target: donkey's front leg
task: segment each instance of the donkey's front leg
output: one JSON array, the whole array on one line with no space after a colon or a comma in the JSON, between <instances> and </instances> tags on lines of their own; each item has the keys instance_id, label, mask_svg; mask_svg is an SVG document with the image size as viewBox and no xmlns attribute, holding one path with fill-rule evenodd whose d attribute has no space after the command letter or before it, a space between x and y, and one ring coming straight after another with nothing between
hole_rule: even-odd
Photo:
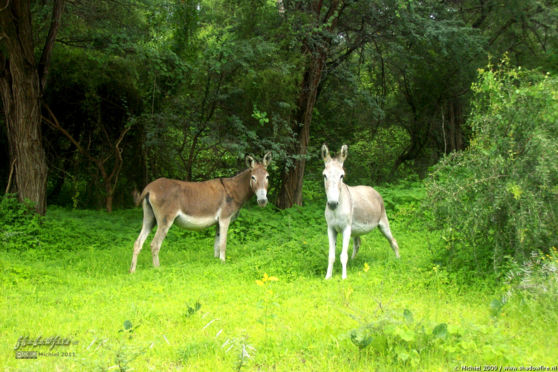
<instances>
[{"instance_id":1,"label":"donkey's front leg","mask_svg":"<svg viewBox=\"0 0 558 372\"><path fill-rule=\"evenodd\" d=\"M225 261L226 253L226 248L227 234L230 222L230 216L229 218L219 219L219 257L223 262Z\"/></svg>"},{"instance_id":2,"label":"donkey's front leg","mask_svg":"<svg viewBox=\"0 0 558 372\"><path fill-rule=\"evenodd\" d=\"M328 267L325 279L330 279L332 276L333 265L335 261L336 246L337 232L334 228L328 226L329 251L328 263Z\"/></svg>"},{"instance_id":3,"label":"donkey's front leg","mask_svg":"<svg viewBox=\"0 0 558 372\"><path fill-rule=\"evenodd\" d=\"M342 279L346 279L347 275L346 269L348 258L348 250L349 244L351 237L351 230L352 230L350 225L348 225L343 231L343 240L342 251L340 257L341 262L342 266Z\"/></svg>"}]
</instances>

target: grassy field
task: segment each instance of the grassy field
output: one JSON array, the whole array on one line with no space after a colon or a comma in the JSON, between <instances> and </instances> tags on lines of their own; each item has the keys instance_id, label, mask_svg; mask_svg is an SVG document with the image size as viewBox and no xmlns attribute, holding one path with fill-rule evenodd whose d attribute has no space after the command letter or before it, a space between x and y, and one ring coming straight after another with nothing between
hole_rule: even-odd
<instances>
[{"instance_id":1,"label":"grassy field","mask_svg":"<svg viewBox=\"0 0 558 372\"><path fill-rule=\"evenodd\" d=\"M465 370L469 367L492 368L543 366L551 368L558 365L558 320L551 306L514 295L504 304L500 300L509 288L483 273L448 272L438 259L445 246L436 231L427 231L423 189L417 185L402 185L395 188L379 188L386 201L393 234L400 244L401 260L397 260L379 230L365 236L357 259L348 262L348 280L341 281L340 264L337 258L333 280L324 281L327 264L327 236L323 209L325 201L318 197L305 207L279 211L270 206L264 209L249 204L230 228L226 264L213 257L213 229L199 233L172 227L160 253L161 268L152 268L148 239L139 259L137 273L128 275L133 243L141 226L141 208L111 213L50 208L40 227L35 227L32 233L2 230L0 245L0 365L7 371L131 370L142 371L184 370L189 371L253 370L258 371L322 371ZM38 359L16 359L16 345L57 336L70 345L46 346L21 346L18 351L38 351ZM26 233L25 247L12 243Z\"/></svg>"}]
</instances>

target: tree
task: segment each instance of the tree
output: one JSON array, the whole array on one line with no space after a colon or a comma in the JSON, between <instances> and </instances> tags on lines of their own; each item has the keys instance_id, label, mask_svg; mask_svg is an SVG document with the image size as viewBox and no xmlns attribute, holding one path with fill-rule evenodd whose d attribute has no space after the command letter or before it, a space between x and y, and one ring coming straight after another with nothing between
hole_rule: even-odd
<instances>
[{"instance_id":1,"label":"tree","mask_svg":"<svg viewBox=\"0 0 558 372\"><path fill-rule=\"evenodd\" d=\"M316 103L324 82L329 75L345 63L355 63L351 59L355 52L374 40L388 34L394 23L396 11L400 5L398 1L340 1L336 0L303 2L286 0L279 2L280 10L284 9L284 15L295 14L294 18L284 17L294 23L293 27L300 29L301 48L304 59L302 79L292 121L293 132L297 135L297 143L291 154L295 165L285 167L282 185L277 203L280 209L302 204L302 186L307 157L307 151L310 140L310 128Z\"/></svg>"},{"instance_id":2,"label":"tree","mask_svg":"<svg viewBox=\"0 0 558 372\"><path fill-rule=\"evenodd\" d=\"M34 53L35 45L31 17L31 1L7 1L0 8L0 24L2 32L0 36L0 92L5 117L11 162L15 173L15 184L20 202L27 199L34 203L37 213L44 214L46 210L46 192L47 168L40 127L41 121L41 99L44 90L52 50L59 27L64 4L63 0L54 1L49 32L38 63Z\"/></svg>"},{"instance_id":3,"label":"tree","mask_svg":"<svg viewBox=\"0 0 558 372\"><path fill-rule=\"evenodd\" d=\"M154 88L152 111L140 117L146 136L145 146L149 165L149 178L164 176L190 180L196 180L228 174L228 168L237 166L238 160L248 153L274 151L274 156L281 157L293 138L287 118L291 113L296 94L296 65L281 46L288 32L272 4L267 2L240 1L236 2L214 0L199 3L199 9L186 2L177 2L173 7L172 16L165 26L170 29L169 37L160 44L148 75ZM175 64L168 63L160 58L169 51L173 52ZM177 85L167 89L170 82ZM195 25L186 25L195 20ZM165 145L165 151L159 150Z\"/></svg>"},{"instance_id":4,"label":"tree","mask_svg":"<svg viewBox=\"0 0 558 372\"><path fill-rule=\"evenodd\" d=\"M294 156L294 163L292 167L287 167L284 171L281 187L277 201L277 206L282 209L288 208L294 205L302 205L302 189L308 145L310 140L310 128L312 120L312 116L327 59L330 55L332 43L337 36L335 31L344 7L343 3L338 0L332 0L328 6L322 1L312 1L306 5L299 1L294 4L280 4L282 8L291 5L295 11L304 13L309 19L310 32L304 36L302 44L302 52L304 56L304 70L292 125L293 132L297 135L296 147L293 152Z\"/></svg>"}]
</instances>

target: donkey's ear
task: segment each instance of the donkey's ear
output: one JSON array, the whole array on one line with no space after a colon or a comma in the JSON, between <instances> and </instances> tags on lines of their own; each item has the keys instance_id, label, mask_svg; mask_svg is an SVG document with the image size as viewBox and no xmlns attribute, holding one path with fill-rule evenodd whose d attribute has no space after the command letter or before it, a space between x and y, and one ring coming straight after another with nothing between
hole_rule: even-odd
<instances>
[{"instance_id":1,"label":"donkey's ear","mask_svg":"<svg viewBox=\"0 0 558 372\"><path fill-rule=\"evenodd\" d=\"M344 144L341 148L341 149L338 155L338 160L342 163L344 162L347 157L348 153L348 146Z\"/></svg>"},{"instance_id":2,"label":"donkey's ear","mask_svg":"<svg viewBox=\"0 0 558 372\"><path fill-rule=\"evenodd\" d=\"M329 151L326 145L324 143L321 148L321 154L323 161L327 163L327 162L331 160L331 155L330 157Z\"/></svg>"},{"instance_id":3,"label":"donkey's ear","mask_svg":"<svg viewBox=\"0 0 558 372\"><path fill-rule=\"evenodd\" d=\"M253 169L255 165L255 161L253 157L249 155L247 155L246 158L245 157L247 167Z\"/></svg>"},{"instance_id":4,"label":"donkey's ear","mask_svg":"<svg viewBox=\"0 0 558 372\"><path fill-rule=\"evenodd\" d=\"M263 164L266 169L270 163L272 159L272 155L271 152L268 152L264 155L263 160Z\"/></svg>"}]
</instances>

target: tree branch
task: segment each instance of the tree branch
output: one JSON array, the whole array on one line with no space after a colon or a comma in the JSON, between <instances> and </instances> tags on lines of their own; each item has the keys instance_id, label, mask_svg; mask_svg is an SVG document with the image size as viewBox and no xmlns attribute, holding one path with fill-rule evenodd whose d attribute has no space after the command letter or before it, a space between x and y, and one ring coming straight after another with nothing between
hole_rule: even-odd
<instances>
[{"instance_id":1,"label":"tree branch","mask_svg":"<svg viewBox=\"0 0 558 372\"><path fill-rule=\"evenodd\" d=\"M498 39L503 32L507 30L510 26L516 22L516 19L513 19L513 18L509 20L496 32L496 34L489 40L488 45L490 46Z\"/></svg>"},{"instance_id":2,"label":"tree branch","mask_svg":"<svg viewBox=\"0 0 558 372\"><path fill-rule=\"evenodd\" d=\"M4 7L0 8L0 12L5 10L9 7L10 1L11 0L7 0L6 3L6 5Z\"/></svg>"},{"instance_id":3,"label":"tree branch","mask_svg":"<svg viewBox=\"0 0 558 372\"><path fill-rule=\"evenodd\" d=\"M326 14L323 19L322 24L327 24L332 16L337 12L339 13L336 16L336 21L338 20L344 7L344 4L341 4L341 7L339 7L339 0L333 0ZM333 30L335 26L334 27L333 23L337 23L332 20L332 24L328 28L329 32Z\"/></svg>"},{"instance_id":4,"label":"tree branch","mask_svg":"<svg viewBox=\"0 0 558 372\"><path fill-rule=\"evenodd\" d=\"M55 0L53 7L53 11L49 31L47 37L41 56L38 67L38 71L39 75L41 91L45 89L46 79L48 72L48 68L53 47L56 39L56 35L60 26L60 21L62 14L64 6L64 0Z\"/></svg>"},{"instance_id":5,"label":"tree branch","mask_svg":"<svg viewBox=\"0 0 558 372\"><path fill-rule=\"evenodd\" d=\"M8 193L11 187L13 172L14 174L15 166L17 158L14 158L12 162L10 167L10 171L8 180L5 192L6 195ZM8 2L9 4L9 1Z\"/></svg>"},{"instance_id":6,"label":"tree branch","mask_svg":"<svg viewBox=\"0 0 558 372\"><path fill-rule=\"evenodd\" d=\"M122 150L119 148L120 144L124 138L124 137L131 128L130 126L124 128L114 146L114 150L116 155L115 164L113 170L109 176L109 180L111 180L114 176L115 178L113 185L113 189L115 188L122 165L123 161L122 156Z\"/></svg>"},{"instance_id":7,"label":"tree branch","mask_svg":"<svg viewBox=\"0 0 558 372\"><path fill-rule=\"evenodd\" d=\"M98 163L98 159L93 158L89 152L81 146L81 145L67 130L62 127L50 108L46 103L44 106L49 113L50 119L43 116L42 119L54 129L58 130L74 144L80 153L87 157L90 161L96 164Z\"/></svg>"}]
</instances>

